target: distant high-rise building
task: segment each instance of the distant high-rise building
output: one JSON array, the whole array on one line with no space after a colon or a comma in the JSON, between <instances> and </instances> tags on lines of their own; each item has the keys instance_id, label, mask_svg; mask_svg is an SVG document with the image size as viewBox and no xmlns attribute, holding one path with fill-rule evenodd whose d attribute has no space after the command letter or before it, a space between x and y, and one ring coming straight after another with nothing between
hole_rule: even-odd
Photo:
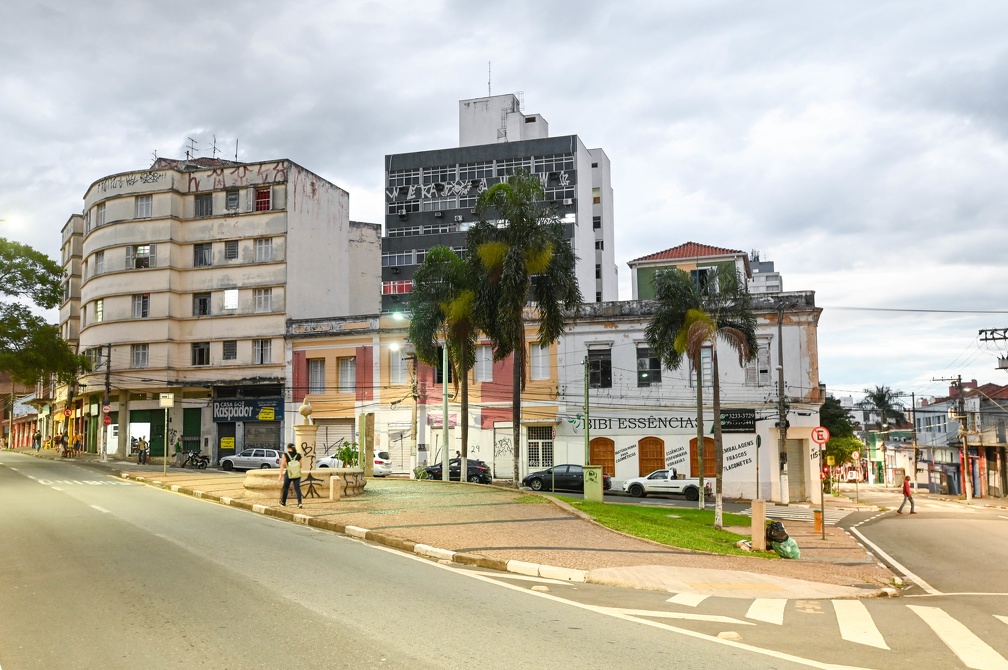
<instances>
[{"instance_id":1,"label":"distant high-rise building","mask_svg":"<svg viewBox=\"0 0 1008 670\"><path fill-rule=\"evenodd\" d=\"M423 263L428 248L442 244L461 252L466 246L466 232L478 219L475 207L479 193L522 169L541 178L546 201L555 207L578 258L576 274L585 302L617 300L617 271L614 259L613 201L609 160L602 149L588 149L577 135L549 137L547 121L540 115L522 113L520 99L514 93L459 101L459 147L385 156L386 212L382 251L382 310L388 312L406 310L416 268Z\"/></svg>"},{"instance_id":2,"label":"distant high-rise building","mask_svg":"<svg viewBox=\"0 0 1008 670\"><path fill-rule=\"evenodd\" d=\"M750 263L752 275L748 280L748 285L750 293L779 293L783 291L781 275L774 270L774 261L761 261L759 253L754 251L751 255Z\"/></svg>"}]
</instances>

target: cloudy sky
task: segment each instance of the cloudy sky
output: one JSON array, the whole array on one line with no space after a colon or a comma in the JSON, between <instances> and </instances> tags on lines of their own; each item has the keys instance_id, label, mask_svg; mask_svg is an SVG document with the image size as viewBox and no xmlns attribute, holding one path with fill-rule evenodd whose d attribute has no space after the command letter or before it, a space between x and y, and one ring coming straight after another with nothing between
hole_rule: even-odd
<instances>
[{"instance_id":1,"label":"cloudy sky","mask_svg":"<svg viewBox=\"0 0 1008 670\"><path fill-rule=\"evenodd\" d=\"M621 299L630 299L628 260L690 240L759 253L782 273L785 290L814 290L823 312L819 330L821 381L841 396L882 384L919 396L945 393L944 376L1008 384L1008 373L996 370L998 347L978 340L978 329L1008 327L1005 297L1008 197L1008 3L928 0L847 2L674 0L461 2L456 0L237 2L65 0L3 3L0 12L0 233L59 257L60 230L92 181L108 174L147 167L156 155L182 158L187 136L208 156L215 136L222 155L251 161L288 157L348 190L354 220L381 222L384 154L457 146L457 100L486 95L490 65L494 94L523 91L526 112L543 114L553 135L578 133L589 147L602 147L611 158Z\"/></svg>"}]
</instances>

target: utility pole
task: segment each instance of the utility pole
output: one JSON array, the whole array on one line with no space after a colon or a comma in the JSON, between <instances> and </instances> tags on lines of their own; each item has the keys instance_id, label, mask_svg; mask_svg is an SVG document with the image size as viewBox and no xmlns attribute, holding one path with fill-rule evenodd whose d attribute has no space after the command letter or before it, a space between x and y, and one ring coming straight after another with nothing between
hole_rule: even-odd
<instances>
[{"instance_id":1,"label":"utility pole","mask_svg":"<svg viewBox=\"0 0 1008 670\"><path fill-rule=\"evenodd\" d=\"M918 489L918 471L917 467L918 457L917 428L916 430L916 411L915 392L911 392L911 398L912 404L911 411L912 433L913 455L912 471L913 475L914 492L916 493Z\"/></svg>"},{"instance_id":2,"label":"utility pole","mask_svg":"<svg viewBox=\"0 0 1008 670\"><path fill-rule=\"evenodd\" d=\"M105 369L105 389L104 393L103 406L110 405L111 401L110 369L111 365L111 344L106 344ZM103 462L107 461L107 455L108 447L107 443L108 437L107 438L108 428L104 422L105 417L110 415L102 411L102 423L99 429L101 432L101 459Z\"/></svg>"},{"instance_id":3,"label":"utility pole","mask_svg":"<svg viewBox=\"0 0 1008 670\"><path fill-rule=\"evenodd\" d=\"M932 381L943 381L952 382L953 387L957 390L955 404L957 415L954 416L961 422L958 433L962 452L962 470L961 477L967 505L972 501L972 481L967 438L968 434L965 410L965 400L963 394L961 374L954 378L933 378ZM950 398L949 417L953 418L952 409L953 405Z\"/></svg>"},{"instance_id":4,"label":"utility pole","mask_svg":"<svg viewBox=\"0 0 1008 670\"><path fill-rule=\"evenodd\" d=\"M787 413L785 402L785 394L783 360L782 326L784 310L784 300L778 300L777 347L778 363L777 367L778 375L778 423L779 445L779 455L783 457L782 462L786 465ZM757 468L757 487L759 486ZM780 501L786 504L788 500Z\"/></svg>"}]
</instances>

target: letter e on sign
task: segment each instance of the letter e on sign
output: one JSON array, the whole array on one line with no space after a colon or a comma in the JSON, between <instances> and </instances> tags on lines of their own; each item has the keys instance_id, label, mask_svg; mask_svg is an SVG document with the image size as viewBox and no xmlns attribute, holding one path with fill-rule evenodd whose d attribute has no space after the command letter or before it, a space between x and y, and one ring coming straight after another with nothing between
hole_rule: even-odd
<instances>
[{"instance_id":1,"label":"letter e on sign","mask_svg":"<svg viewBox=\"0 0 1008 670\"><path fill-rule=\"evenodd\" d=\"M824 445L830 438L830 434L827 428L819 426L811 430L811 440L818 445Z\"/></svg>"}]
</instances>

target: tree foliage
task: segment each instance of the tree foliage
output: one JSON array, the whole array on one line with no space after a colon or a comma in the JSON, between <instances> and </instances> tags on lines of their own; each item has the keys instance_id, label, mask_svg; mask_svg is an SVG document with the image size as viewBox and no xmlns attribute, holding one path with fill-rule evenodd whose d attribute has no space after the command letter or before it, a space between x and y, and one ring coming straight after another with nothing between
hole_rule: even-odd
<instances>
[{"instance_id":1,"label":"tree foliage","mask_svg":"<svg viewBox=\"0 0 1008 670\"><path fill-rule=\"evenodd\" d=\"M692 361L697 374L697 397L698 425L702 427L702 381L699 374L702 349L711 347L713 385L712 392L713 417L720 417L720 383L717 342L723 342L737 354L740 366L755 356L757 351L756 322L751 299L744 280L732 265L718 265L714 278L702 283L688 273L677 268L658 272L655 279L656 310L644 333L652 352L668 369L678 369L686 356ZM714 437L716 481L715 527L722 527L723 443L720 420L714 420ZM701 488L703 472L703 438L698 433L698 449L700 453Z\"/></svg>"},{"instance_id":2,"label":"tree foliage","mask_svg":"<svg viewBox=\"0 0 1008 670\"><path fill-rule=\"evenodd\" d=\"M13 300L0 303L0 369L8 370L16 381L30 385L47 374L55 374L63 381L67 381L86 365L86 359L76 355L59 335L58 327L47 322L32 311L30 304L42 309L58 308L62 298L61 283L63 276L59 265L50 258L26 245L0 238L0 294Z\"/></svg>"},{"instance_id":3,"label":"tree foliage","mask_svg":"<svg viewBox=\"0 0 1008 670\"><path fill-rule=\"evenodd\" d=\"M829 430L831 438L850 437L854 435L854 427L849 414L841 405L838 399L831 397L827 397L820 409L820 424Z\"/></svg>"},{"instance_id":4,"label":"tree foliage","mask_svg":"<svg viewBox=\"0 0 1008 670\"><path fill-rule=\"evenodd\" d=\"M468 375L474 364L478 330L473 319L475 296L473 285L474 279L467 264L449 247L439 245L428 250L424 262L414 275L414 286L410 300L412 315L408 336L415 348L418 360L433 366L441 366L441 341L446 341L456 392L461 382L461 414L462 472L466 472L466 462L468 450ZM443 445L447 455L448 445Z\"/></svg>"},{"instance_id":5,"label":"tree foliage","mask_svg":"<svg viewBox=\"0 0 1008 670\"><path fill-rule=\"evenodd\" d=\"M906 422L903 403L900 399L901 394L886 386L877 386L873 389L864 389L865 397L858 403L859 407L878 414L879 419L875 426L881 430L883 425L900 426Z\"/></svg>"},{"instance_id":6,"label":"tree foliage","mask_svg":"<svg viewBox=\"0 0 1008 670\"><path fill-rule=\"evenodd\" d=\"M474 316L477 324L493 344L495 361L514 355L512 406L513 416L514 486L519 482L521 395L527 375L526 324L526 309L531 310L538 323L538 343L544 347L552 343L562 334L566 314L579 315L582 298L575 272L576 256L568 241L561 221L543 202L543 190L539 177L520 170L506 181L494 185L479 195L477 206L481 221L468 231L468 260L478 281L474 304Z\"/></svg>"},{"instance_id":7,"label":"tree foliage","mask_svg":"<svg viewBox=\"0 0 1008 670\"><path fill-rule=\"evenodd\" d=\"M840 436L832 436L825 446L825 452L827 456L833 456L835 465L839 466L843 465L851 460L851 454L855 451L863 452L864 445L861 441L852 435Z\"/></svg>"}]
</instances>

